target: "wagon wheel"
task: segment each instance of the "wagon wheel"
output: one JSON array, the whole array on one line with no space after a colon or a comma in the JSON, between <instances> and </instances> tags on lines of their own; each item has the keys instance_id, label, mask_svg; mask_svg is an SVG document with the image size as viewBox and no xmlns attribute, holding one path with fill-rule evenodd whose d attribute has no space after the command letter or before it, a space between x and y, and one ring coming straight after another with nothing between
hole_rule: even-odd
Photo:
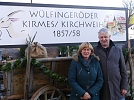
<instances>
[{"instance_id":1,"label":"wagon wheel","mask_svg":"<svg viewBox=\"0 0 134 100\"><path fill-rule=\"evenodd\" d=\"M64 95L60 90L55 87L50 85L45 85L47 86L44 86L37 90L33 95L31 99L32 100L66 100L65 96Z\"/></svg>"},{"instance_id":2,"label":"wagon wheel","mask_svg":"<svg viewBox=\"0 0 134 100\"><path fill-rule=\"evenodd\" d=\"M127 97L132 98L133 89L132 88L132 68L133 66L132 57L129 57L128 54L128 52L125 60L125 61L127 68L128 78L128 82L129 88L127 93Z\"/></svg>"}]
</instances>

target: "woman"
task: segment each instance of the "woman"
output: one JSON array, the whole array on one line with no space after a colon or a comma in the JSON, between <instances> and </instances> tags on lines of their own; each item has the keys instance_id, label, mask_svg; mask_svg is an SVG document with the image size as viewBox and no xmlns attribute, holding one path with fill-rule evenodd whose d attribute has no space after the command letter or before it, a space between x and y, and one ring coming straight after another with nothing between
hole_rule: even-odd
<instances>
[{"instance_id":1,"label":"woman","mask_svg":"<svg viewBox=\"0 0 134 100\"><path fill-rule=\"evenodd\" d=\"M103 84L103 78L101 69L99 61L99 58L94 55L94 51L92 46L91 44L87 42L83 42L79 47L77 54L73 56L73 59L71 63L68 75L69 86L70 85L72 89L71 93L70 100L83 100L81 99L90 100L100 100L99 96L99 92Z\"/></svg>"}]
</instances>

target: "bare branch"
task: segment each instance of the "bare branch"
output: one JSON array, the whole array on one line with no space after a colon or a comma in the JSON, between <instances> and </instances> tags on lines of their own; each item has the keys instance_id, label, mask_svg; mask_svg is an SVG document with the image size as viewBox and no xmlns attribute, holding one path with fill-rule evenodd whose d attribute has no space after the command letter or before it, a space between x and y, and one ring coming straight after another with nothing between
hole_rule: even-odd
<instances>
[{"instance_id":1,"label":"bare branch","mask_svg":"<svg viewBox=\"0 0 134 100\"><path fill-rule=\"evenodd\" d=\"M37 31L32 39L28 33L29 40L28 41L26 37L26 44L32 44L36 36L37 33Z\"/></svg>"},{"instance_id":2,"label":"bare branch","mask_svg":"<svg viewBox=\"0 0 134 100\"><path fill-rule=\"evenodd\" d=\"M125 1L127 0L122 0L122 2L125 8L128 8L129 12L129 17L128 17L130 21L131 16L133 16L134 12L134 2L131 0L129 0Z\"/></svg>"}]
</instances>

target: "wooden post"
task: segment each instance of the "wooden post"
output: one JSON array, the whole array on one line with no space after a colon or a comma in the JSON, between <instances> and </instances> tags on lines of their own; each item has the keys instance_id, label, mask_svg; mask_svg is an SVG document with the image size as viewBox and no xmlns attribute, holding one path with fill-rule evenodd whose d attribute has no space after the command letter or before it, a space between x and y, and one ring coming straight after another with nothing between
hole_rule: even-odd
<instances>
[{"instance_id":1,"label":"wooden post","mask_svg":"<svg viewBox=\"0 0 134 100\"><path fill-rule=\"evenodd\" d=\"M132 87L133 77L134 79L133 74L133 62L131 52L131 44L129 39L128 41L128 58L129 62L130 74L131 78L130 76L131 80L130 78L130 93L132 96Z\"/></svg>"},{"instance_id":2,"label":"wooden post","mask_svg":"<svg viewBox=\"0 0 134 100\"><path fill-rule=\"evenodd\" d=\"M25 78L24 89L24 100L29 100L29 91L30 77L30 68L31 56L31 52L32 44L30 43L29 42L28 47L27 59L26 72Z\"/></svg>"},{"instance_id":3,"label":"wooden post","mask_svg":"<svg viewBox=\"0 0 134 100\"><path fill-rule=\"evenodd\" d=\"M70 55L69 50L69 46L67 46L67 57L71 56Z\"/></svg>"}]
</instances>

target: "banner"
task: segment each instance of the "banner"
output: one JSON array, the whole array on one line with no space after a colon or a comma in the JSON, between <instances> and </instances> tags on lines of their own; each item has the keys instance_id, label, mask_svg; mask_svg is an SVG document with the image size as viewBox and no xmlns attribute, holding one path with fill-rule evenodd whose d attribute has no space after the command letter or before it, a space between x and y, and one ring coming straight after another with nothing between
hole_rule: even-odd
<instances>
[{"instance_id":1,"label":"banner","mask_svg":"<svg viewBox=\"0 0 134 100\"><path fill-rule=\"evenodd\" d=\"M126 41L127 39L127 17L126 13L127 9L123 8L117 8L99 7L79 6L57 5L38 4L10 3L0 3L0 45L25 45L26 41L26 37L29 40L28 34L31 38L32 37L37 33L34 41L38 42L42 44L58 44L71 43L92 42L97 42L98 40L98 30L104 27L108 28L111 35L111 39L114 41L119 41L117 42Z\"/></svg>"}]
</instances>

